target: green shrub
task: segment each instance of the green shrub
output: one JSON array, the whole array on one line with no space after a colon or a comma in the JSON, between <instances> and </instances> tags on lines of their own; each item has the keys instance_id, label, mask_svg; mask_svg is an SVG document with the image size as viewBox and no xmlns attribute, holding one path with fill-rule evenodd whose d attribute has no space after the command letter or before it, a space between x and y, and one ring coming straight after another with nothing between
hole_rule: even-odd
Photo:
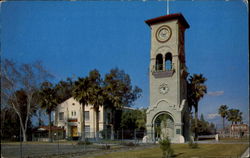
<instances>
[{"instance_id":1,"label":"green shrub","mask_svg":"<svg viewBox=\"0 0 250 158\"><path fill-rule=\"evenodd\" d=\"M172 157L174 152L172 148L171 147L171 142L169 138L167 137L159 141L160 146L160 150L161 148L163 155L162 153L162 158L168 158Z\"/></svg>"},{"instance_id":2,"label":"green shrub","mask_svg":"<svg viewBox=\"0 0 250 158\"><path fill-rule=\"evenodd\" d=\"M106 144L107 145L103 145L99 148L101 149L108 150L112 147L111 146Z\"/></svg>"},{"instance_id":3,"label":"green shrub","mask_svg":"<svg viewBox=\"0 0 250 158\"><path fill-rule=\"evenodd\" d=\"M135 146L139 145L132 142L126 142L128 143L123 143L123 145L128 146Z\"/></svg>"},{"instance_id":4,"label":"green shrub","mask_svg":"<svg viewBox=\"0 0 250 158\"><path fill-rule=\"evenodd\" d=\"M87 139L84 141L79 141L78 140L77 145L91 145L92 143Z\"/></svg>"}]
</instances>

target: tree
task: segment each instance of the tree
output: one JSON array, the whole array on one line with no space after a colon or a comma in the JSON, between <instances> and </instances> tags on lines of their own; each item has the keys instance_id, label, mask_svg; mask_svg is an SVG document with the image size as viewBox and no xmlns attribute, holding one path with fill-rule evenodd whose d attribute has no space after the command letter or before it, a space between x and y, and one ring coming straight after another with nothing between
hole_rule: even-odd
<instances>
[{"instance_id":1,"label":"tree","mask_svg":"<svg viewBox=\"0 0 250 158\"><path fill-rule=\"evenodd\" d=\"M47 115L48 113L49 121L49 139L51 143L52 141L52 132L51 125L52 127L51 115L52 111L54 111L57 106L58 102L56 92L56 90L50 82L44 82L41 87L41 89L39 93L39 103L41 108L46 110Z\"/></svg>"},{"instance_id":2,"label":"tree","mask_svg":"<svg viewBox=\"0 0 250 158\"><path fill-rule=\"evenodd\" d=\"M190 76L188 80L188 100L189 106L193 106L195 110L195 137L196 141L198 139L197 135L198 125L198 104L200 100L207 92L207 88L205 84L205 82L207 79L201 74L193 74L193 76Z\"/></svg>"},{"instance_id":3,"label":"tree","mask_svg":"<svg viewBox=\"0 0 250 158\"><path fill-rule=\"evenodd\" d=\"M1 73L1 88L2 86L1 92L2 106L4 107L9 106L14 109L15 112L18 116L23 136L23 142L27 141L26 134L29 118L33 113L34 109L36 109L37 101L37 90L40 85L43 81L53 77L50 73L45 70L42 65L41 62L36 62L32 64L24 64L18 65L12 61L7 59L6 59L2 61ZM26 113L28 115L23 116L20 110L23 110L17 96L17 91L22 89L25 93L26 97L26 103L25 107Z\"/></svg>"},{"instance_id":4,"label":"tree","mask_svg":"<svg viewBox=\"0 0 250 158\"><path fill-rule=\"evenodd\" d=\"M136 121L136 125L137 129L140 129L145 130L146 128L146 109L142 109L140 110L136 110L136 117L137 115Z\"/></svg>"},{"instance_id":5,"label":"tree","mask_svg":"<svg viewBox=\"0 0 250 158\"><path fill-rule=\"evenodd\" d=\"M242 120L242 112L239 111L241 110L235 109L229 109L226 117L228 120L229 121L231 121L233 125L234 123L237 124L237 122L241 122Z\"/></svg>"},{"instance_id":6,"label":"tree","mask_svg":"<svg viewBox=\"0 0 250 158\"><path fill-rule=\"evenodd\" d=\"M99 137L99 107L103 105L104 101L105 94L104 93L104 89L102 85L103 80L102 82L101 76L98 70L95 69L95 70L90 71L89 75L88 79L89 78L90 85L89 90L89 103L92 105L95 112L96 119L96 130L95 132L97 140Z\"/></svg>"},{"instance_id":7,"label":"tree","mask_svg":"<svg viewBox=\"0 0 250 158\"><path fill-rule=\"evenodd\" d=\"M74 99L76 99L81 105L82 112L81 119L81 141L84 141L85 143L85 106L88 105L88 104L90 100L90 91L89 93L90 82L88 77L84 77L86 78L79 78L77 79L79 80L75 81L73 89L73 94L72 92Z\"/></svg>"},{"instance_id":8,"label":"tree","mask_svg":"<svg viewBox=\"0 0 250 158\"><path fill-rule=\"evenodd\" d=\"M235 121L237 125L238 121L240 123L242 123L242 111L241 113L238 109L237 115Z\"/></svg>"},{"instance_id":9,"label":"tree","mask_svg":"<svg viewBox=\"0 0 250 158\"><path fill-rule=\"evenodd\" d=\"M215 128L214 124L212 123L207 122L204 118L203 114L202 113L200 119L197 120L198 127L197 134L198 135L209 135L214 134L216 129ZM195 119L192 119L191 124L191 128L192 132L195 132Z\"/></svg>"},{"instance_id":10,"label":"tree","mask_svg":"<svg viewBox=\"0 0 250 158\"><path fill-rule=\"evenodd\" d=\"M200 119L202 122L205 122L204 116L205 115L201 114Z\"/></svg>"},{"instance_id":11,"label":"tree","mask_svg":"<svg viewBox=\"0 0 250 158\"><path fill-rule=\"evenodd\" d=\"M227 111L228 113L227 109L228 109L227 105L221 105L219 108L218 112L221 116L223 120L223 131L225 128L225 120L224 120L227 115Z\"/></svg>"},{"instance_id":12,"label":"tree","mask_svg":"<svg viewBox=\"0 0 250 158\"><path fill-rule=\"evenodd\" d=\"M20 129L18 128L20 125L17 115L12 115L16 113L15 112L12 108L4 107L5 108L1 108L1 116L0 114L1 120L1 140L10 140L14 138L12 137L17 137L19 135L20 131ZM12 128L15 127L17 128Z\"/></svg>"},{"instance_id":13,"label":"tree","mask_svg":"<svg viewBox=\"0 0 250 158\"><path fill-rule=\"evenodd\" d=\"M2 108L1 109L1 130L0 128L1 134L1 140L16 140L20 139L20 125L18 115L17 116L13 108L9 107L4 107ZM22 118L26 118L27 113L26 110L26 94L21 90L20 90L16 92L18 94L16 94L18 98L20 105L20 107L18 107L22 116L25 116ZM27 141L30 137L31 138L32 125L31 121L31 117L29 117L27 125L26 135L27 137ZM25 119L23 119L22 121L24 124ZM32 112L33 114L33 111ZM13 128L14 127L16 128Z\"/></svg>"},{"instance_id":14,"label":"tree","mask_svg":"<svg viewBox=\"0 0 250 158\"><path fill-rule=\"evenodd\" d=\"M146 111L145 109L139 110L141 109L137 109L133 110L129 110L123 111L121 117L121 121L120 128L131 130L133 131L135 129L141 130L145 130L146 126L145 128L146 120Z\"/></svg>"},{"instance_id":15,"label":"tree","mask_svg":"<svg viewBox=\"0 0 250 158\"><path fill-rule=\"evenodd\" d=\"M74 85L74 83L72 79L71 78L67 78L66 81L62 80L57 84L56 83L55 87L57 91L58 101L60 103L70 98L71 96L72 98L72 93Z\"/></svg>"},{"instance_id":16,"label":"tree","mask_svg":"<svg viewBox=\"0 0 250 158\"><path fill-rule=\"evenodd\" d=\"M130 76L123 71L124 70L120 70L117 68L114 69L111 69L109 73L105 75L104 84L104 91L106 98L105 96L104 104L108 106L112 109L112 123L111 127L113 130L113 127L117 128L118 126L115 121L115 110L120 109L125 106L131 106L135 100L141 96L141 94L142 90L136 86L134 88L131 84Z\"/></svg>"},{"instance_id":17,"label":"tree","mask_svg":"<svg viewBox=\"0 0 250 158\"><path fill-rule=\"evenodd\" d=\"M128 111L123 111L121 117L121 122L120 126L122 129L129 130L133 131L133 130L137 128L136 122L137 118L135 117L137 117L135 112L133 111L135 110L126 110Z\"/></svg>"}]
</instances>

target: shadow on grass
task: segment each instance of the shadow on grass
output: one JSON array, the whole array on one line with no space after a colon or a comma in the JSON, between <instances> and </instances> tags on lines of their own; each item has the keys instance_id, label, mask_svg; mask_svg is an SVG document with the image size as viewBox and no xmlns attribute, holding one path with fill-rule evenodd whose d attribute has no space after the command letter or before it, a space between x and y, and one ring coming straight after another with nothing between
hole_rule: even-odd
<instances>
[{"instance_id":1,"label":"shadow on grass","mask_svg":"<svg viewBox=\"0 0 250 158\"><path fill-rule=\"evenodd\" d=\"M180 153L172 155L172 157L176 157L184 154L185 153Z\"/></svg>"}]
</instances>

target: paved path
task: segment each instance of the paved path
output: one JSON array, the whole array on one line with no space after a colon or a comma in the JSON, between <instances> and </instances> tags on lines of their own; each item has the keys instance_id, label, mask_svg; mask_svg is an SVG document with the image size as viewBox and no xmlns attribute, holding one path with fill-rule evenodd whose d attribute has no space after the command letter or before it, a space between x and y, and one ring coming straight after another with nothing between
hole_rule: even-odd
<instances>
[{"instance_id":1,"label":"paved path","mask_svg":"<svg viewBox=\"0 0 250 158\"><path fill-rule=\"evenodd\" d=\"M245 141L240 142L239 140L238 142L234 141L236 142L232 141L233 142L225 141L219 141L213 140L210 140L206 141L197 141L198 144L249 144L249 142Z\"/></svg>"},{"instance_id":2,"label":"paved path","mask_svg":"<svg viewBox=\"0 0 250 158\"><path fill-rule=\"evenodd\" d=\"M84 148L84 146L82 145L63 144L59 144L59 151L58 148L58 144L54 143L48 143L44 144L41 143L37 144L23 144L22 147L22 157L25 158L41 158L41 157L45 158L59 157L57 156L59 153L60 157L67 158L82 158L83 155L101 155L105 153L115 152L120 151L134 150L148 148L153 146L155 146L151 144L136 146L137 147L122 146L118 146L114 149L106 150L103 149L101 145L97 144L89 145ZM0 144L2 145L2 149L1 153L3 157L4 158L19 158L21 157L20 146L17 142L16 144Z\"/></svg>"},{"instance_id":3,"label":"paved path","mask_svg":"<svg viewBox=\"0 0 250 158\"><path fill-rule=\"evenodd\" d=\"M248 147L247 149L241 157L242 158L249 158L250 156L250 148Z\"/></svg>"},{"instance_id":4,"label":"paved path","mask_svg":"<svg viewBox=\"0 0 250 158\"><path fill-rule=\"evenodd\" d=\"M83 145L62 144L59 144L59 148L58 149L58 144L53 143L49 144L48 143L46 144L22 144L22 150L20 150L20 145L18 144L1 144L1 148L2 148L1 152L1 156L5 158L19 158L22 154L22 157L36 157L44 155L46 157L48 157L50 155L65 154L84 153L86 152L100 150L100 148L95 147L97 146L89 145L84 147Z\"/></svg>"}]
</instances>

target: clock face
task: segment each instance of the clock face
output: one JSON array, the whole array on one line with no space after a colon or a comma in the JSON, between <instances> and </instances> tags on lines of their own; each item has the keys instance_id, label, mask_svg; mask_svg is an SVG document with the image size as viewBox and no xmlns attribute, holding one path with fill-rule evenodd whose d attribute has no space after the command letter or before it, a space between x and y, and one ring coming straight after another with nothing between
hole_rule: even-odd
<instances>
[{"instance_id":1,"label":"clock face","mask_svg":"<svg viewBox=\"0 0 250 158\"><path fill-rule=\"evenodd\" d=\"M166 85L168 84L162 84L161 86L160 84L159 91L161 94L166 94L169 90L168 86Z\"/></svg>"},{"instance_id":2,"label":"clock face","mask_svg":"<svg viewBox=\"0 0 250 158\"><path fill-rule=\"evenodd\" d=\"M160 42L165 42L169 40L172 34L171 28L169 26L165 25L164 25L159 28L158 29L156 32L156 39Z\"/></svg>"}]
</instances>

